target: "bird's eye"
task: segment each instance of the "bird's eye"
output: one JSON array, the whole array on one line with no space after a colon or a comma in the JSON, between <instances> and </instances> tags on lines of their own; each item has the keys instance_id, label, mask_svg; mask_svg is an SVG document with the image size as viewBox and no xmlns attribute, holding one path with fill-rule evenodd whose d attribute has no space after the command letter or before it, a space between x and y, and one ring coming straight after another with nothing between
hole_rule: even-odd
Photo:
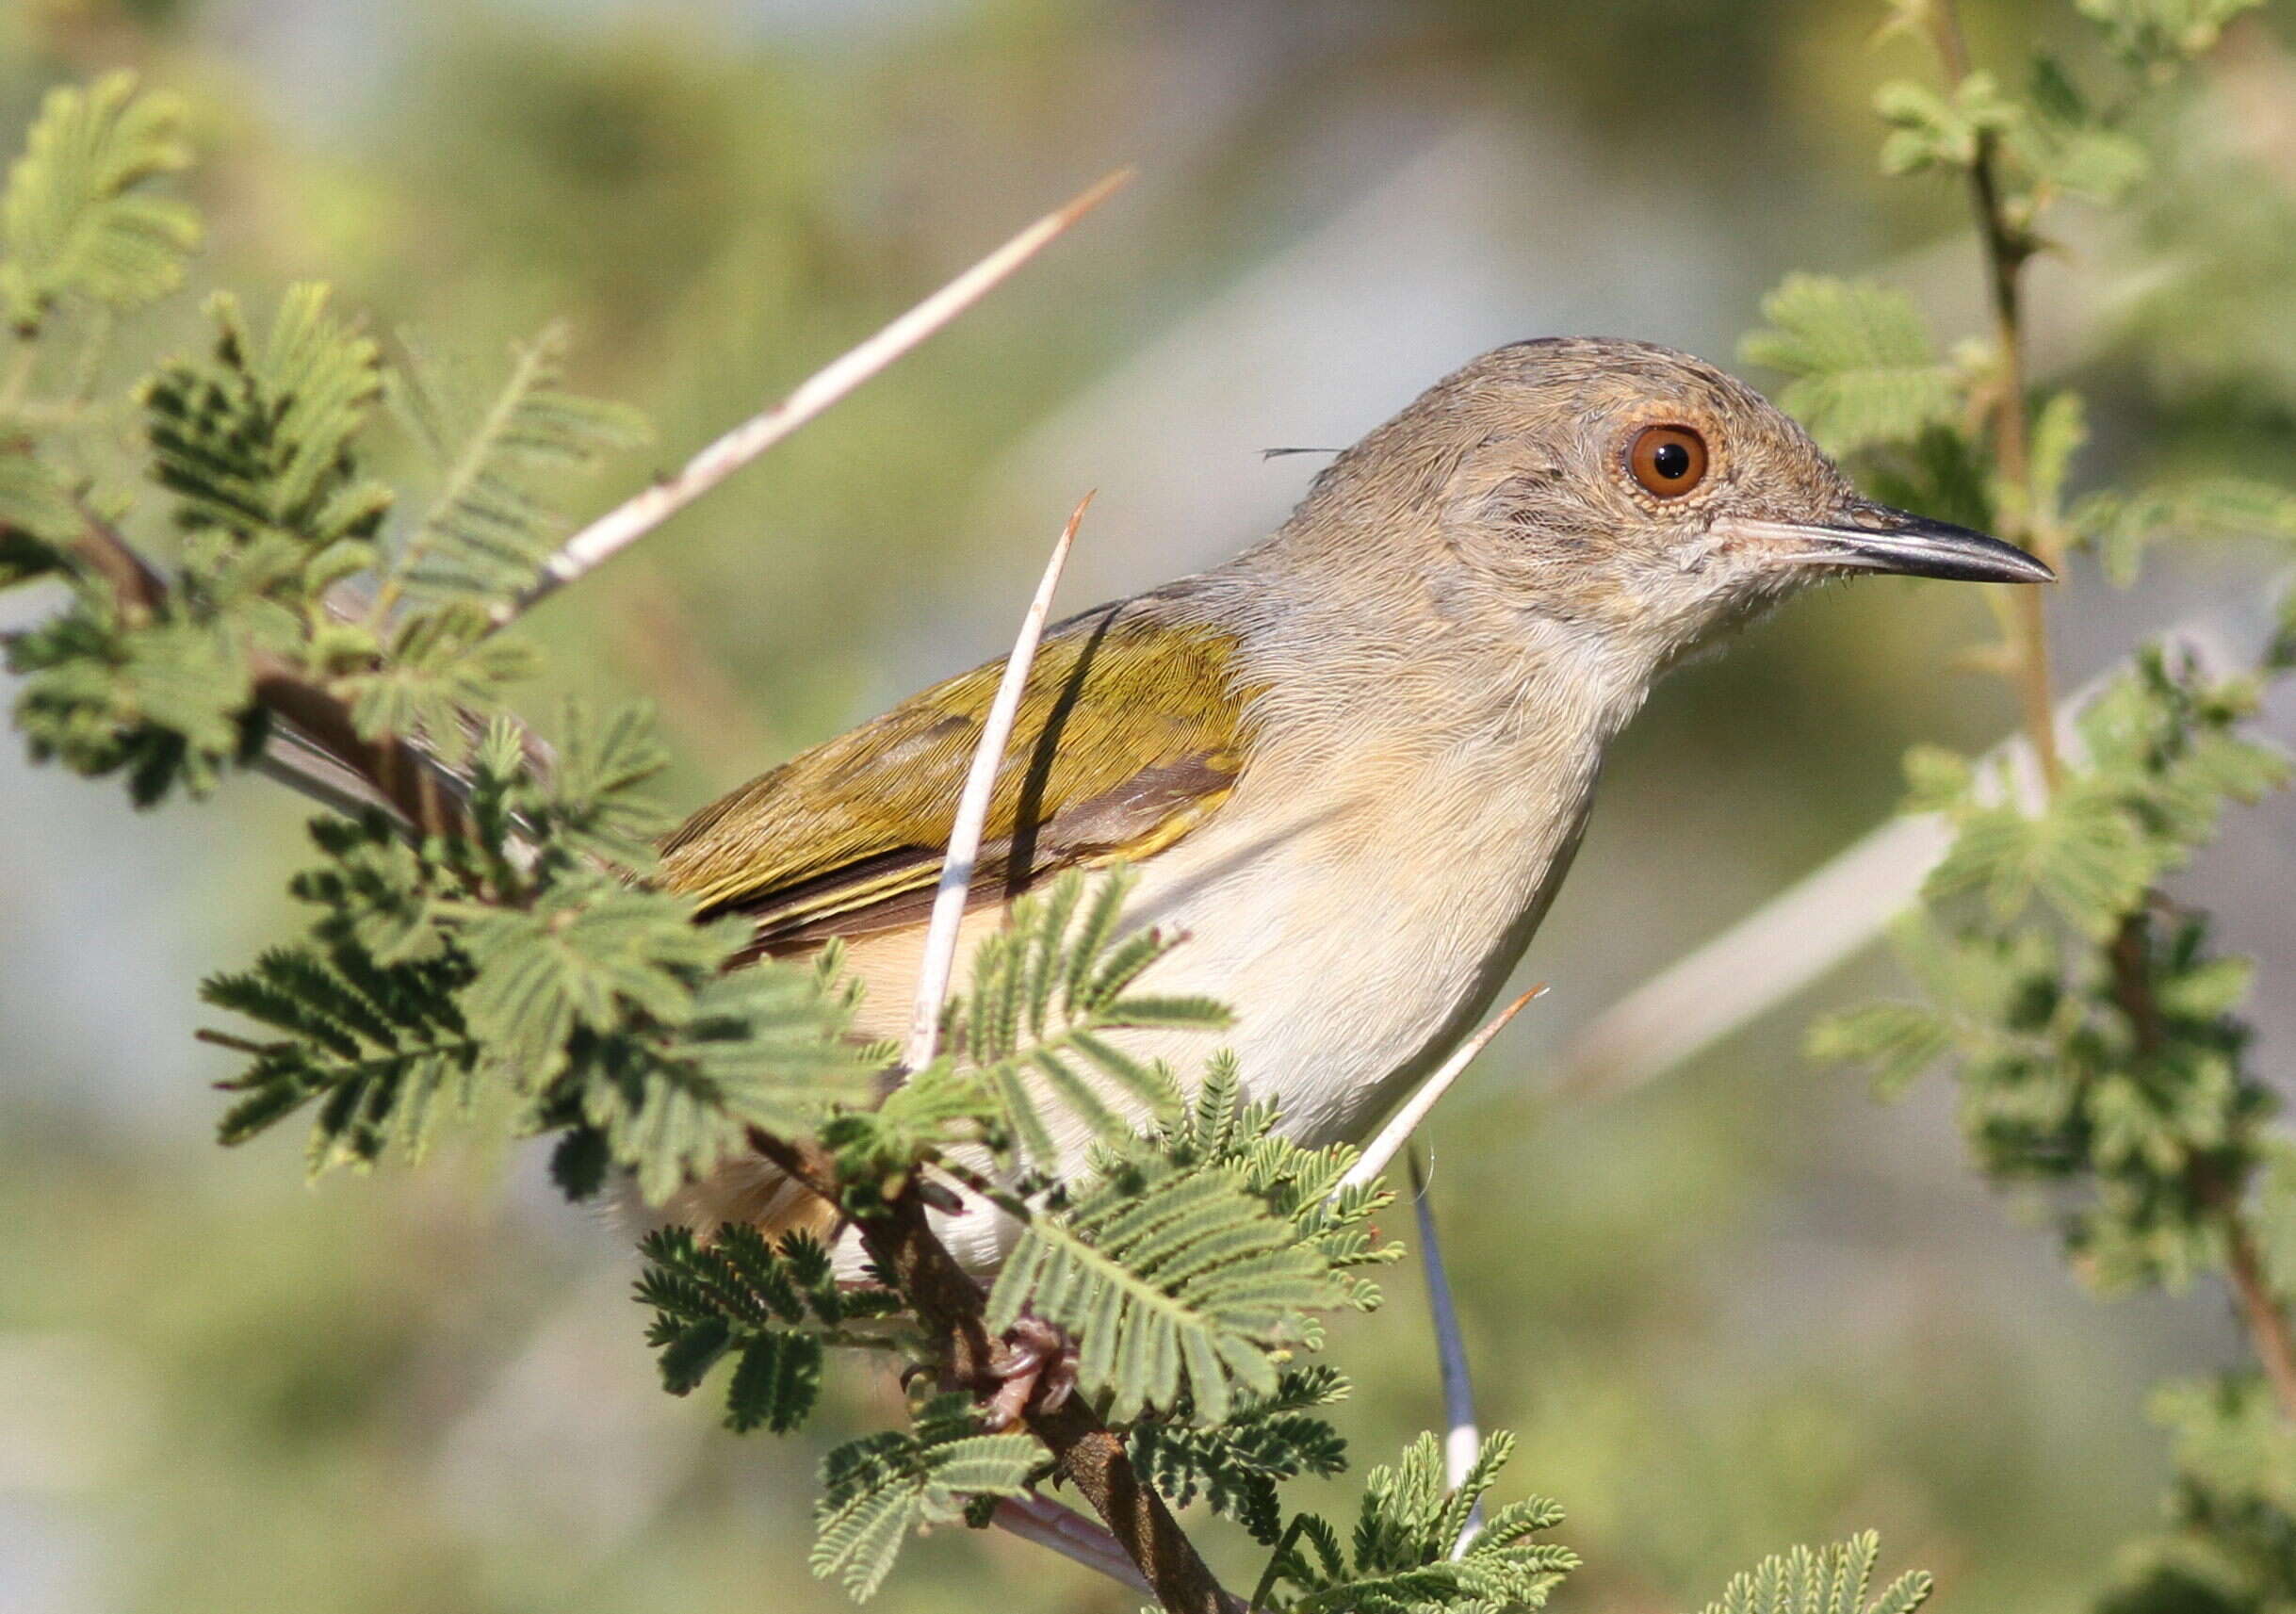
<instances>
[{"instance_id":1,"label":"bird's eye","mask_svg":"<svg viewBox=\"0 0 2296 1614\"><path fill-rule=\"evenodd\" d=\"M1656 425L1643 428L1633 440L1627 455L1628 467L1638 485L1662 499L1686 495L1702 481L1707 469L1707 449L1702 435L1689 428L1677 425Z\"/></svg>"}]
</instances>

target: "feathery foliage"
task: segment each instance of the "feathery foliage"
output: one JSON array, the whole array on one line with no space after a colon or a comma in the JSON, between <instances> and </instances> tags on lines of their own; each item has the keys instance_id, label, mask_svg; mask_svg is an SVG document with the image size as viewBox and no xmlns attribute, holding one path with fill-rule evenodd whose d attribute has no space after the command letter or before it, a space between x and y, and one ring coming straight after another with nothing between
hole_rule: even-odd
<instances>
[{"instance_id":1,"label":"feathery foliage","mask_svg":"<svg viewBox=\"0 0 2296 1614\"><path fill-rule=\"evenodd\" d=\"M1242 1067L1224 1051L1208 1061L1196 1100L1163 1128L1154 1147L1164 1158L1182 1168L1221 1167L1235 1171L1246 1191L1291 1224L1293 1238L1314 1251L1338 1282L1344 1306L1368 1312L1382 1303L1380 1290L1359 1269L1393 1263L1403 1255L1400 1244L1376 1243L1372 1220L1393 1202L1393 1193L1380 1181L1346 1185L1343 1181L1361 1156L1352 1145L1335 1144L1311 1150L1276 1131L1280 1117L1273 1102L1250 1102L1244 1094Z\"/></svg>"},{"instance_id":2,"label":"feathery foliage","mask_svg":"<svg viewBox=\"0 0 2296 1614\"><path fill-rule=\"evenodd\" d=\"M1487 1439L1462 1483L1454 1491L1446 1488L1441 1449L1433 1435L1423 1435L1406 1450L1399 1463L1371 1471L1350 1541L1343 1549L1338 1529L1316 1514L1295 1516L1254 1604L1296 1614L1492 1614L1542 1607L1553 1589L1580 1560L1568 1547L1534 1539L1562 1522L1562 1508L1543 1497L1501 1505L1471 1541L1465 1540L1474 1513L1511 1454L1514 1437L1497 1433Z\"/></svg>"},{"instance_id":3,"label":"feathery foliage","mask_svg":"<svg viewBox=\"0 0 2296 1614\"><path fill-rule=\"evenodd\" d=\"M823 1496L817 1509L818 1531L810 1563L817 1576L839 1579L857 1601L868 1599L881 1585L908 1532L920 1524L947 1523L966 1517L973 1499L1018 1495L1043 1465L1043 1449L1028 1435L981 1433L978 1411L960 1394L938 1395L916 1409L911 1430L880 1432L832 1450L822 1465Z\"/></svg>"},{"instance_id":4,"label":"feathery foliage","mask_svg":"<svg viewBox=\"0 0 2296 1614\"><path fill-rule=\"evenodd\" d=\"M1769 328L1749 334L1740 345L1745 362L1781 371L1792 379L1779 400L1830 451L1843 454L1916 437L1928 427L1952 422L1962 408L1951 370L1936 356L1933 340L1913 305L1903 294L1877 284L1799 274L1790 276L1762 302L1762 314Z\"/></svg>"},{"instance_id":5,"label":"feathery foliage","mask_svg":"<svg viewBox=\"0 0 2296 1614\"><path fill-rule=\"evenodd\" d=\"M1927 1601L1931 1590L1930 1577L1910 1571L1867 1599L1879 1553L1879 1537L1869 1531L1819 1550L1801 1547L1765 1559L1757 1568L1734 1577L1719 1598L1707 1606L1703 1614L1912 1614Z\"/></svg>"},{"instance_id":6,"label":"feathery foliage","mask_svg":"<svg viewBox=\"0 0 2296 1614\"><path fill-rule=\"evenodd\" d=\"M1153 930L1125 931L1118 921L1134 876L1120 867L1089 883L1079 870L1062 875L1045 893L1017 902L1005 927L984 940L975 953L971 988L945 1010L943 1041L995 1104L999 1133L1018 1159L1050 1164L1059 1154L1054 1127L1067 1121L1101 1139L1127 1137L1139 1115L1163 1119L1177 1107L1180 1093L1168 1071L1133 1060L1107 1034L1145 1026L1215 1030L1229 1023L1229 1011L1215 1001L1145 994L1132 990L1142 975L1172 948L1175 939Z\"/></svg>"},{"instance_id":7,"label":"feathery foliage","mask_svg":"<svg viewBox=\"0 0 2296 1614\"><path fill-rule=\"evenodd\" d=\"M2296 1541L2288 1524L2296 1514L2296 1428L2254 1375L2230 1374L2205 1380L2169 1382L2157 1388L2148 1407L2154 1420L2171 1433L2175 1476L2166 1502L2165 1530L2125 1554L2119 1584L2099 1603L2100 1614L2219 1614L2284 1606L2296 1600Z\"/></svg>"},{"instance_id":8,"label":"feathery foliage","mask_svg":"<svg viewBox=\"0 0 2296 1614\"><path fill-rule=\"evenodd\" d=\"M156 480L175 497L174 521L188 531L217 531L250 548L285 539L314 554L338 542L370 540L389 504L389 491L359 475L352 447L382 393L383 374L376 344L330 314L326 287L303 284L284 297L266 338L258 343L231 295L217 293L206 307L217 333L210 351L166 364L142 389ZM281 588L297 582L283 555L262 580Z\"/></svg>"},{"instance_id":9,"label":"feathery foliage","mask_svg":"<svg viewBox=\"0 0 2296 1614\"><path fill-rule=\"evenodd\" d=\"M774 1245L751 1227L730 1224L718 1230L706 1246L682 1226L656 1230L640 1242L648 1265L637 1282L633 1298L656 1312L646 1342L659 1351L664 1387L676 1395L689 1394L720 1360L735 1360L726 1393L726 1427L739 1433L762 1427L786 1434L806 1421L817 1400L826 1342L856 1343L845 1324L885 1316L900 1307L899 1296L883 1289L849 1289L839 1284L828 1250L805 1232L792 1232Z\"/></svg>"},{"instance_id":10,"label":"feathery foliage","mask_svg":"<svg viewBox=\"0 0 2296 1614\"><path fill-rule=\"evenodd\" d=\"M1271 1395L1241 1397L1225 1423L1201 1424L1189 1398L1181 1397L1168 1419L1143 1417L1130 1428L1129 1451L1135 1466L1174 1506L1186 1507L1200 1496L1215 1513L1237 1520L1263 1545L1276 1546L1283 1530L1278 1484L1302 1475L1331 1476L1346 1469L1345 1442L1334 1427L1309 1410L1336 1403L1347 1396L1350 1385L1335 1369L1319 1364L1282 1371Z\"/></svg>"},{"instance_id":11,"label":"feathery foliage","mask_svg":"<svg viewBox=\"0 0 2296 1614\"><path fill-rule=\"evenodd\" d=\"M803 1131L833 1105L864 1096L873 1068L842 1034L853 995L836 980L834 952L822 967L766 966L727 975L721 967L744 941L738 926L697 926L685 901L607 878L570 842L622 845L626 831L647 821L641 792L662 758L643 746L631 714L598 722L576 707L564 727L584 739L582 765L547 782L536 779L518 732L499 724L478 749L471 776L475 838L434 860L397 844L381 817L315 832L328 863L298 881L296 893L321 908L312 942L285 954L315 989L335 971L390 987L397 1011L362 1021L358 1047L325 1034L334 998L314 1002L319 1023L261 1016L286 1033L241 1080L251 1094L231 1114L226 1135L235 1142L319 1099L314 1165L369 1160L386 1136L415 1144L447 1111L429 1105L394 1118L394 1095L428 1089L375 1086L377 1067L428 1052L440 1027L479 1047L478 1074L513 1098L518 1133L565 1132L563 1185L599 1185L583 1162L611 1162L634 1173L642 1193L657 1201L741 1148L751 1126ZM212 1003L246 1012L250 999L227 978L208 993ZM348 1116L360 1123L349 1152L333 1142Z\"/></svg>"},{"instance_id":12,"label":"feathery foliage","mask_svg":"<svg viewBox=\"0 0 2296 1614\"><path fill-rule=\"evenodd\" d=\"M323 289L302 286L286 295L267 340L256 344L229 297L210 302L217 337L209 354L167 364L141 389L155 479L173 495L172 522L183 531L181 572L155 607L122 600L112 580L91 567L74 567L72 606L10 645L9 667L25 677L15 713L36 759L55 758L89 775L124 771L138 805L152 805L175 787L204 795L230 767L253 760L267 729L253 694L258 662L300 662L325 646L320 596L370 556L366 541L388 502L387 491L357 475L350 449L379 387L373 346L327 315Z\"/></svg>"},{"instance_id":13,"label":"feathery foliage","mask_svg":"<svg viewBox=\"0 0 2296 1614\"><path fill-rule=\"evenodd\" d=\"M283 1033L277 1039L248 1047L254 1062L226 1087L247 1094L220 1121L220 1134L226 1144L243 1141L312 1100L319 1100L310 1141L310 1166L315 1173L337 1165L369 1163L393 1145L418 1161L441 1121L468 1111L481 1046L461 1019L454 988L467 972L451 955L386 965L352 941L323 950L311 946L271 949L248 971L216 975L202 986L203 1000Z\"/></svg>"},{"instance_id":14,"label":"feathery foliage","mask_svg":"<svg viewBox=\"0 0 2296 1614\"><path fill-rule=\"evenodd\" d=\"M1339 1188L1356 1152L1345 1147L1309 1150L1275 1134L1273 1107L1245 1103L1236 1064L1222 1056L1209 1065L1198 1098L1148 1137L1102 1149L1097 1182L1055 1195L1054 1211L1031 1215L989 1297L990 1326L1008 1329L1026 1312L1071 1330L1080 1340L1079 1381L1109 1398L1109 1416L1125 1422L1146 1409L1172 1410L1185 1403L1205 1424L1223 1425L1237 1411L1239 1394L1262 1400L1278 1395L1278 1364L1295 1349L1320 1347L1319 1311L1376 1308L1379 1291L1352 1269L1395 1259L1394 1246L1374 1247L1363 1224L1392 1198L1382 1187Z\"/></svg>"},{"instance_id":15,"label":"feathery foliage","mask_svg":"<svg viewBox=\"0 0 2296 1614\"><path fill-rule=\"evenodd\" d=\"M438 481L428 506L384 574L377 610L386 609L402 591L432 601L491 603L515 595L532 581L559 534L563 519L545 500L545 486L647 439L644 418L627 407L567 391L562 378L569 338L563 326L553 325L513 350L508 373L491 397L477 393L459 376L409 347L404 364L395 371L390 401L436 468Z\"/></svg>"},{"instance_id":16,"label":"feathery foliage","mask_svg":"<svg viewBox=\"0 0 2296 1614\"><path fill-rule=\"evenodd\" d=\"M148 182L188 167L192 155L181 131L185 108L172 95L137 93L133 74L114 73L85 88L65 85L50 91L0 194L0 302L18 333L29 336L58 300L78 299L124 310L155 301L181 283L184 257L199 243L200 220L187 204L151 192Z\"/></svg>"},{"instance_id":17,"label":"feathery foliage","mask_svg":"<svg viewBox=\"0 0 2296 1614\"><path fill-rule=\"evenodd\" d=\"M1080 1382L1110 1395L1110 1416L1124 1421L1145 1408L1171 1408L1185 1385L1201 1416L1215 1424L1229 1417L1238 1389L1265 1396L1277 1390L1278 1361L1293 1348L1314 1341L1310 1313L1343 1303L1345 1297L1327 1264L1227 1167L1181 1167L1154 1161L1120 1167L1080 1195L1064 1215L1033 1217L999 1274L987 1309L991 1328L1008 1329L1026 1311L1078 1335Z\"/></svg>"},{"instance_id":18,"label":"feathery foliage","mask_svg":"<svg viewBox=\"0 0 2296 1614\"><path fill-rule=\"evenodd\" d=\"M1062 1139L1125 1139L1142 1117L1160 1119L1176 1112L1181 1092L1169 1071L1128 1055L1110 1034L1144 1027L1215 1030L1229 1023L1229 1010L1215 1002L1135 991L1137 980L1174 942L1151 929L1128 932L1121 923L1122 903L1133 877L1119 865L1092 879L1074 870L1012 905L1005 926L979 943L971 962L971 986L945 1008L940 1057L908 1078L874 1110L839 1116L825 1134L849 1180L900 1172L941 1149L978 1143L1026 1185L1042 1185L1045 1170L1060 1157Z\"/></svg>"}]
</instances>

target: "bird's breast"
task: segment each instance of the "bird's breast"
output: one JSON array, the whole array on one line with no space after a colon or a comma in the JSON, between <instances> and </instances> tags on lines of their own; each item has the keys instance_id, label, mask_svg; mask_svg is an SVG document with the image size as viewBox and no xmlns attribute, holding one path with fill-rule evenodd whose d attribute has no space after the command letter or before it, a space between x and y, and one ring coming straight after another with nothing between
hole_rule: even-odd
<instances>
[{"instance_id":1,"label":"bird's breast","mask_svg":"<svg viewBox=\"0 0 2296 1614\"><path fill-rule=\"evenodd\" d=\"M1159 991L1202 992L1233 1005L1238 1019L1229 1034L1249 1092L1279 1102L1285 1132L1308 1145L1357 1139L1486 1012L1523 954L1577 845L1600 756L1595 746L1558 744L1363 748L1330 756L1322 780L1283 789L1248 770L1234 797L1212 823L1147 865L1132 912L1136 920L1175 928L1187 937L1145 984ZM1152 1049L1187 1073L1207 1052L1199 1035L1192 1046Z\"/></svg>"}]
</instances>

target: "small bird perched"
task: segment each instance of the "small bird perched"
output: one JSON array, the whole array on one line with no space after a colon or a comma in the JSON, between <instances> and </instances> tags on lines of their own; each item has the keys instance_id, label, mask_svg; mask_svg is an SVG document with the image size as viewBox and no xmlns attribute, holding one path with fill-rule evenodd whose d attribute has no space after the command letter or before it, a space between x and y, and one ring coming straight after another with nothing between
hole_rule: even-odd
<instances>
[{"instance_id":1,"label":"small bird perched","mask_svg":"<svg viewBox=\"0 0 2296 1614\"><path fill-rule=\"evenodd\" d=\"M1280 530L1222 566L1077 615L1049 631L1032 671L993 802L959 960L1022 890L1062 870L1125 859L1139 872L1131 920L1183 931L1190 939L1153 969L1154 990L1209 995L1236 1006L1230 1039L1249 1091L1279 1104L1282 1129L1308 1146L1359 1139L1481 1019L1523 954L1573 856L1605 749L1663 672L1718 631L1821 578L1861 570L1988 582L2050 581L2050 569L2013 546L1866 501L1798 425L1745 385L1691 356L1634 341L1555 338L1502 347L1443 379L1327 465ZM859 1026L873 1035L902 1032L957 797L1002 669L998 662L952 677L705 807L664 844L664 878L710 914L752 921L757 956L799 957L839 937L866 990ZM694 1186L673 1212L698 1224L825 1225L826 1210L759 1160ZM953 1218L942 1231L961 1261L993 1270L1011 1231L986 1212ZM1192 1071L1204 1051L1171 1033L1135 1035L1132 1052Z\"/></svg>"}]
</instances>

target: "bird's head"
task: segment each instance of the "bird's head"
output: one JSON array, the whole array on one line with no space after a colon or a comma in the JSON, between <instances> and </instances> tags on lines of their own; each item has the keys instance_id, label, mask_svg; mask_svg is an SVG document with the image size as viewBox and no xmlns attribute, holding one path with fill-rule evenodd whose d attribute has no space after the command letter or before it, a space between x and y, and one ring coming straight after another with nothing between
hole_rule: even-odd
<instances>
[{"instance_id":1,"label":"bird's head","mask_svg":"<svg viewBox=\"0 0 2296 1614\"><path fill-rule=\"evenodd\" d=\"M1523 342L1492 351L1446 378L1330 465L1299 514L1333 561L1357 545L1356 563L1392 567L1401 542L1406 569L1433 586L1440 610L1493 626L1512 618L1602 642L1652 669L1674 660L1713 631L1824 577L1876 572L1963 580L2030 583L2053 579L2049 567L2018 548L1975 531L1866 500L1798 424L1750 388L1693 356L1636 341L1581 338Z\"/></svg>"}]
</instances>

